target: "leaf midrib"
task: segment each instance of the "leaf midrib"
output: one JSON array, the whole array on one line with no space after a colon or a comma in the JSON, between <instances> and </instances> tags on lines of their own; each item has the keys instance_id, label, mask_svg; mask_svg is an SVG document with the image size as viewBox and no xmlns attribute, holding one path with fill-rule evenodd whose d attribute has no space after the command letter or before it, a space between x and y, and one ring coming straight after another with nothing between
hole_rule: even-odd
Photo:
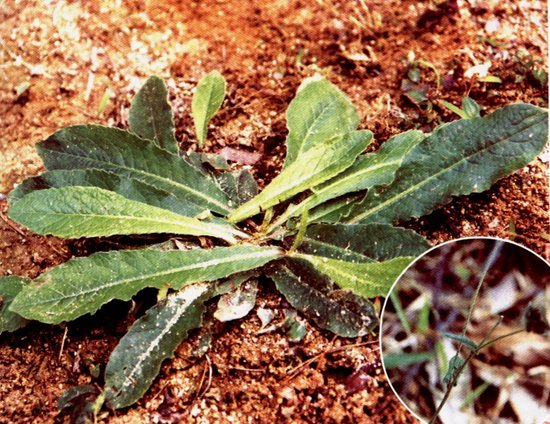
<instances>
[{"instance_id":1,"label":"leaf midrib","mask_svg":"<svg viewBox=\"0 0 550 424\"><path fill-rule=\"evenodd\" d=\"M189 192L194 195L202 198L209 202L218 206L227 212L231 212L232 209L215 199L204 194L199 191L194 190L190 187L171 179L139 169L120 164L116 164L88 157L84 157L76 154L65 151L60 152L53 150L49 150L56 155L62 154L67 156L94 162L101 164L106 164L112 167L116 167L133 172L141 173L141 174L167 182L172 185L182 188L184 190ZM95 143L92 139L83 136L88 142ZM196 205L202 208L202 205Z\"/></svg>"},{"instance_id":2,"label":"leaf midrib","mask_svg":"<svg viewBox=\"0 0 550 424\"><path fill-rule=\"evenodd\" d=\"M73 298L108 289L124 284L130 283L141 280L156 278L185 271L201 268L205 268L209 266L222 265L222 264L238 260L243 260L261 258L262 256L281 255L281 252L278 248L264 251L221 258L195 264L183 266L178 268L172 268L166 271L149 274L143 274L139 276L120 280L115 280L109 284L105 284L101 286L97 286L92 289L84 290L72 295L65 295L57 300L49 299L32 303L33 306L41 305L51 303L57 303L61 300Z\"/></svg>"}]
</instances>

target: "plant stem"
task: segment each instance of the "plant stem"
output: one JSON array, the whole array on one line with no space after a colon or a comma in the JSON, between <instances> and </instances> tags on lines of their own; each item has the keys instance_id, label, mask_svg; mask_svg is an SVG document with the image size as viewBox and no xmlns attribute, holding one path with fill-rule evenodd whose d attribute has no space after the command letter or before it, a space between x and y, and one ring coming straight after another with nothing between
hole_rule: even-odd
<instances>
[{"instance_id":1,"label":"plant stem","mask_svg":"<svg viewBox=\"0 0 550 424\"><path fill-rule=\"evenodd\" d=\"M470 323L474 308L481 289L481 287L489 270L497 260L498 256L504 245L504 241L497 239L484 265L480 278L473 296L471 300L465 323L463 328L459 345L453 359L459 357L464 344L463 340L466 336L467 329ZM457 370L452 373L451 381L447 385L444 397L439 404L434 414L430 419L429 424L434 424L440 412L447 401L453 388L462 372L474 355L475 357L482 347L488 345L482 343L491 335L503 318L500 318L499 320L487 334L477 349L473 351L471 350L466 358ZM455 363L451 359L450 363Z\"/></svg>"}]
</instances>

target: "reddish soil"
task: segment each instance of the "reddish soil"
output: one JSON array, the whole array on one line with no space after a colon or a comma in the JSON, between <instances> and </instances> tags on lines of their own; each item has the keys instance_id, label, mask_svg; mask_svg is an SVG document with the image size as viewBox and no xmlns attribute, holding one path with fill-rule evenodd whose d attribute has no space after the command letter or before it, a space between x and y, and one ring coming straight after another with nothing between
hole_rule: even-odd
<instances>
[{"instance_id":1,"label":"reddish soil","mask_svg":"<svg viewBox=\"0 0 550 424\"><path fill-rule=\"evenodd\" d=\"M362 127L374 131L377 146L393 134L415 127L429 132L436 124L457 118L437 103L438 98L458 104L467 94L481 104L484 114L507 103L523 101L547 107L547 89L532 73L538 69L547 71L546 2L536 1L371 1L305 0L156 2L4 1L0 10L0 114L0 194L7 195L18 182L44 169L32 146L42 138L69 124L96 122L126 127L130 98L151 73L165 77L176 112L177 136L184 148L195 149L190 108L193 87L203 74L217 68L228 80L228 95L220 113L213 120L206 149L215 152L226 146L262 154L252 170L262 186L278 173L285 151L285 110L302 78L320 72L344 90L358 107ZM281 331L257 336L260 323L254 312L247 318L217 329L211 352L200 360L190 360L189 353L199 340L197 334L181 345L174 360L164 365L161 374L144 398L128 410L101 412L100 419L111 422L172 422L192 419L198 422L409 422L415 421L393 395L375 362L378 352L376 336L347 341L311 327L304 341L292 345ZM69 420L55 408L56 399L71 385L90 382L101 386L101 377L95 377L133 318L125 316L130 306L116 306L69 324L64 344L64 328L33 324L14 334L0 336L0 422L48 422ZM407 224L435 243L463 236L490 235L514 239L548 258L548 199L547 164L538 159L486 192L456 199L450 205L419 220ZM72 257L95 251L94 244L33 235L8 220L5 201L0 202L0 275L16 274L32 277ZM426 84L428 102L417 105L405 96L400 86L412 62L420 60L420 83ZM484 83L464 77L465 69L491 60L490 74L500 77L502 83ZM267 283L261 290L259 304L279 311L277 319L282 320L283 301ZM102 114L98 109L103 96L110 98ZM439 86L432 65L444 81ZM30 86L22 93L16 92L24 83Z\"/></svg>"}]
</instances>

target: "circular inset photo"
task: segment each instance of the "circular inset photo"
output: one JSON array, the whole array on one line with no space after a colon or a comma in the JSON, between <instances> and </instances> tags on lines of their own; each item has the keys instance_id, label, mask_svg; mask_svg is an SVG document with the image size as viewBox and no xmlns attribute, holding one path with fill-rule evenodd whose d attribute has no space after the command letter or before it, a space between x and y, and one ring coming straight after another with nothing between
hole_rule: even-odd
<instances>
[{"instance_id":1,"label":"circular inset photo","mask_svg":"<svg viewBox=\"0 0 550 424\"><path fill-rule=\"evenodd\" d=\"M385 303L381 323L381 349L383 366L392 388L407 408L422 421L432 423L543 423L550 419L550 291L550 265L540 256L516 243L492 238L479 237L455 240L435 247L414 261L395 283Z\"/></svg>"}]
</instances>

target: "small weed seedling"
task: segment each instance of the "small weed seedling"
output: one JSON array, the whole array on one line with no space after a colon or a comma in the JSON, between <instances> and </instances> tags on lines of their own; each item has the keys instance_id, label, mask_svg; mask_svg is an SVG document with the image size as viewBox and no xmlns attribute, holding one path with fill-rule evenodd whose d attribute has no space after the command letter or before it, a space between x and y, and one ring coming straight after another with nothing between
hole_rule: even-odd
<instances>
[{"instance_id":1,"label":"small weed seedling","mask_svg":"<svg viewBox=\"0 0 550 424\"><path fill-rule=\"evenodd\" d=\"M246 171L231 171L223 159L217 155L181 152L174 136L173 113L167 101L167 91L162 79L150 77L131 104L128 130L96 125L76 125L59 130L36 146L47 171L22 183L10 195L9 217L36 233L70 238L167 233L177 237L178 243L137 249L102 252L71 260L40 275L33 281L11 275L0 280L0 331L14 331L31 319L55 325L92 313L114 299L126 301L145 288L157 288L159 302L137 319L112 353L105 370L105 387L100 396L83 410L92 415L105 403L114 409L133 405L148 389L161 367L191 330L206 325L209 319L232 319L244 314L225 310L210 315L205 303L218 298L220 308L253 307L259 275L268 276L288 302L316 325L346 338L370 334L378 324L377 312L369 299L385 295L398 275L418 255L428 249L428 242L415 232L392 225L428 213L450 201L452 196L484 191L496 181L531 162L543 148L548 137L547 111L529 104L512 104L483 117L471 117L439 126L430 135L414 130L390 138L376 153L362 153L372 140L372 132L358 129L359 120L352 103L338 88L319 76L304 80L287 111L287 154L282 172L258 194L254 178ZM226 84L219 73L212 73L199 83L192 104L198 144L204 143L209 121L222 103ZM90 396L90 387L79 387L65 394L60 404L68 405L79 396ZM211 238L216 247L203 249L198 241ZM301 331L297 326L293 334L299 339Z\"/></svg>"}]
</instances>

